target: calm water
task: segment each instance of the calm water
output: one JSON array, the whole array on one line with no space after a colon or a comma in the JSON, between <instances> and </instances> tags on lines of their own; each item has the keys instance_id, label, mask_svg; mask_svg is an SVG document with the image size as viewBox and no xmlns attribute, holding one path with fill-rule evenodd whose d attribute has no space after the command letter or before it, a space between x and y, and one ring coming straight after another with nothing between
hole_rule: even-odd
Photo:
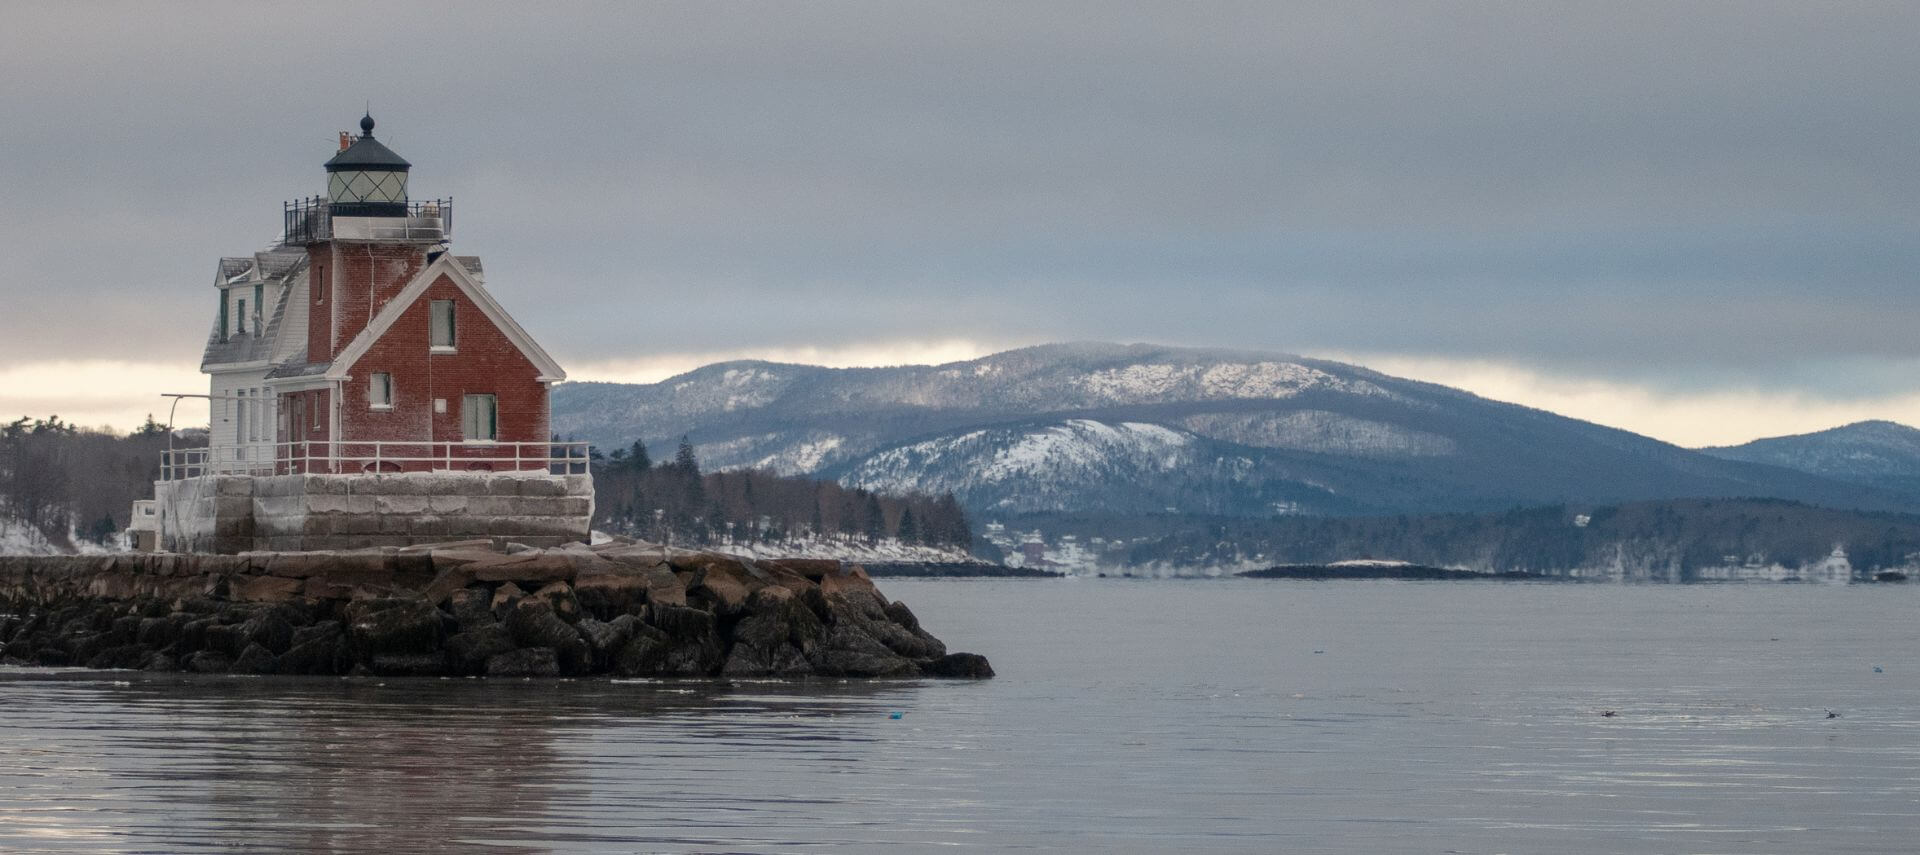
<instances>
[{"instance_id":1,"label":"calm water","mask_svg":"<svg viewBox=\"0 0 1920 855\"><path fill-rule=\"evenodd\" d=\"M949 850L1343 852L1915 852L1920 838L1920 586L1655 586L1267 581L885 581L953 648L987 653L1002 676L987 682L666 684L145 677L127 673L0 672L0 851L771 852Z\"/></svg>"}]
</instances>

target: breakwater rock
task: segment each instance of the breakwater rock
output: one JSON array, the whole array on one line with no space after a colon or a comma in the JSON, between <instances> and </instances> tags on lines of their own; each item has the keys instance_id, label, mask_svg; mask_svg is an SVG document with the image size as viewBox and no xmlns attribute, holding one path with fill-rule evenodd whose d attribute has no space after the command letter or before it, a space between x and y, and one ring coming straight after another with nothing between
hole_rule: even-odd
<instances>
[{"instance_id":1,"label":"breakwater rock","mask_svg":"<svg viewBox=\"0 0 1920 855\"><path fill-rule=\"evenodd\" d=\"M226 673L423 676L838 677L991 677L991 666L980 655L948 652L903 603L886 600L859 566L827 560L756 560L634 543L497 551L484 540L449 544L351 552L57 556L0 556L0 663Z\"/></svg>"}]
</instances>

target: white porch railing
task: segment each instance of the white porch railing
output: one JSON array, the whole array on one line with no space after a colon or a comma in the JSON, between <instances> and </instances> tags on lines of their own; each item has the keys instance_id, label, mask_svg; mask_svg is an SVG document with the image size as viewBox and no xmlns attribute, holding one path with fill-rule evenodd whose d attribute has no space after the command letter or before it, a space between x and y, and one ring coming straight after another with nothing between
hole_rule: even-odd
<instances>
[{"instance_id":1,"label":"white porch railing","mask_svg":"<svg viewBox=\"0 0 1920 855\"><path fill-rule=\"evenodd\" d=\"M458 471L545 472L549 474L588 474L590 446L584 441L547 442L313 441L174 449L162 452L161 480L171 481L215 475L338 474Z\"/></svg>"}]
</instances>

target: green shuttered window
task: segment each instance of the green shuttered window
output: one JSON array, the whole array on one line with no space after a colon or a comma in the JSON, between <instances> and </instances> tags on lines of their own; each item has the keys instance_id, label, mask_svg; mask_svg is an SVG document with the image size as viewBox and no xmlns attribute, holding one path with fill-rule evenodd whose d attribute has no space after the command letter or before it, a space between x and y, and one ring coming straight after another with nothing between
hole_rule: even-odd
<instances>
[{"instance_id":1,"label":"green shuttered window","mask_svg":"<svg viewBox=\"0 0 1920 855\"><path fill-rule=\"evenodd\" d=\"M466 395L463 400L462 413L462 423L463 439L470 441L496 441L498 437L497 432L497 400L495 395Z\"/></svg>"}]
</instances>

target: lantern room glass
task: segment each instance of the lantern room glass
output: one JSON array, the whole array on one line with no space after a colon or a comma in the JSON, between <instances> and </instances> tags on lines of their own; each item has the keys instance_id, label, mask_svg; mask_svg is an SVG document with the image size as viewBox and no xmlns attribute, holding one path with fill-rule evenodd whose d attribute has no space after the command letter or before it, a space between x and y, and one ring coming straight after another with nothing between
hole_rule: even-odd
<instances>
[{"instance_id":1,"label":"lantern room glass","mask_svg":"<svg viewBox=\"0 0 1920 855\"><path fill-rule=\"evenodd\" d=\"M329 201L333 203L403 203L407 201L407 173L402 171L351 170L329 173Z\"/></svg>"}]
</instances>

